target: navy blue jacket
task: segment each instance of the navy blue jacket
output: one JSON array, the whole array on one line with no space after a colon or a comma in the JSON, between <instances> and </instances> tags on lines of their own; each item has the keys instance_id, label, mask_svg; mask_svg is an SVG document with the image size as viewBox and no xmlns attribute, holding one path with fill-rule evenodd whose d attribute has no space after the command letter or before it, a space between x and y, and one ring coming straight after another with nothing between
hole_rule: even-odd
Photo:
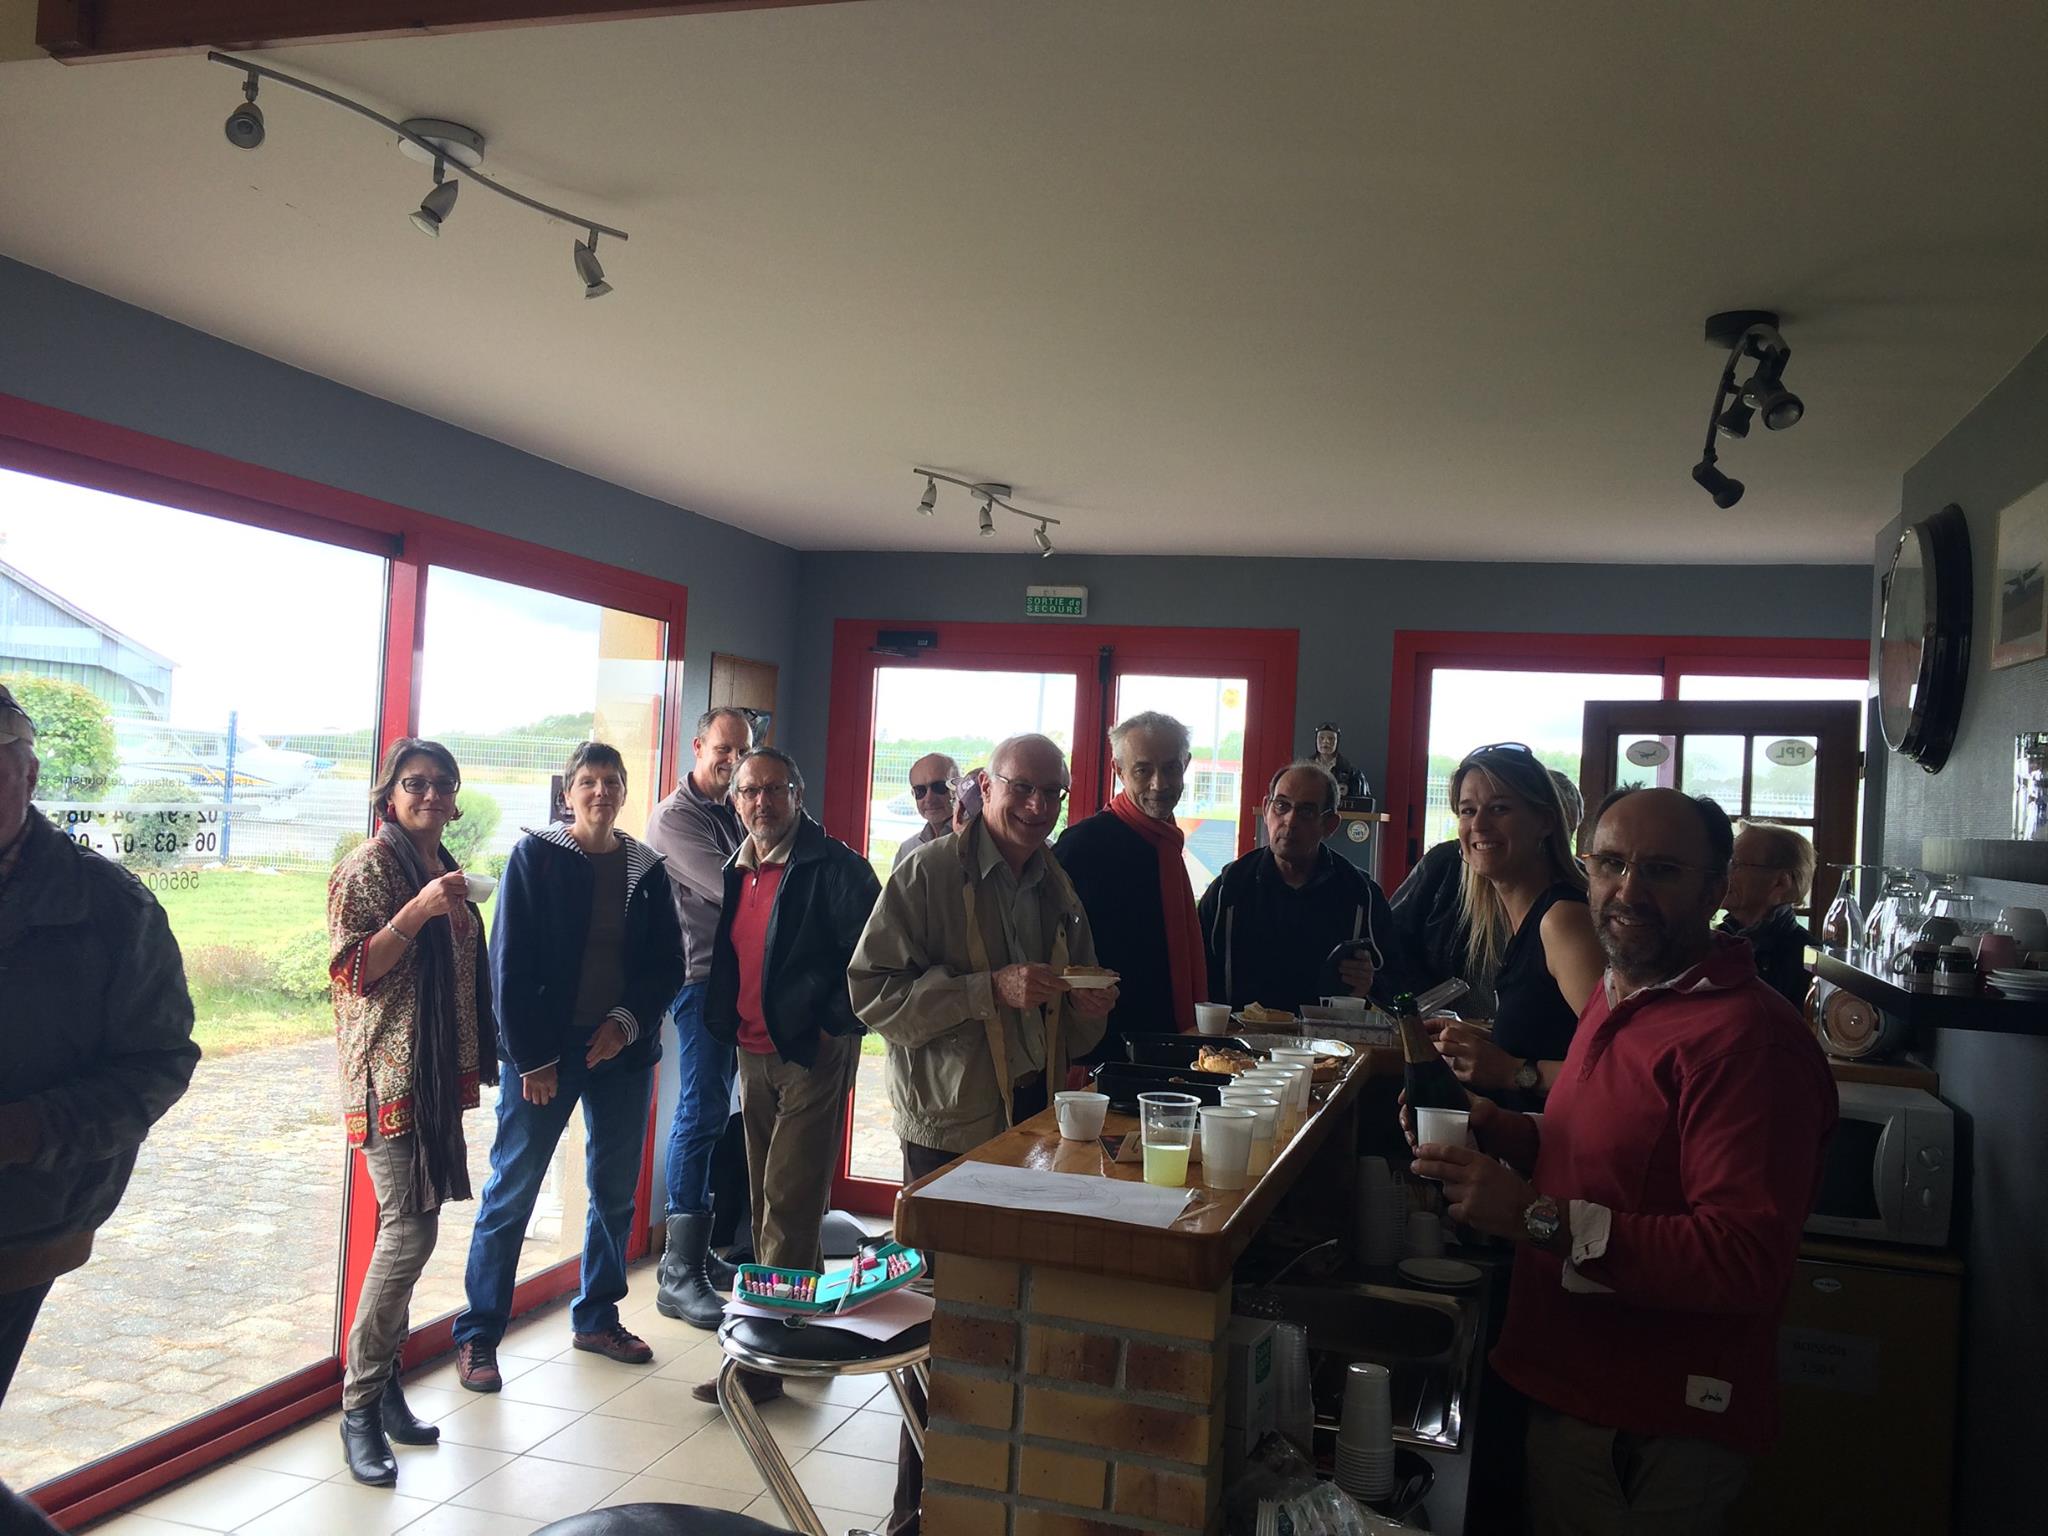
<instances>
[{"instance_id":1,"label":"navy blue jacket","mask_svg":"<svg viewBox=\"0 0 2048 1536\"><path fill-rule=\"evenodd\" d=\"M500 1059L522 1075L560 1061L568 1071L580 1071L589 1036L575 1030L573 1019L593 897L594 875L590 862L564 825L525 835L513 849L500 884L489 947ZM660 1023L684 976L682 943L662 857L621 831L627 866L627 908L624 935L624 996L606 1017L618 1019L628 1037L627 1047L596 1070L628 1071L650 1066L660 1059Z\"/></svg>"}]
</instances>

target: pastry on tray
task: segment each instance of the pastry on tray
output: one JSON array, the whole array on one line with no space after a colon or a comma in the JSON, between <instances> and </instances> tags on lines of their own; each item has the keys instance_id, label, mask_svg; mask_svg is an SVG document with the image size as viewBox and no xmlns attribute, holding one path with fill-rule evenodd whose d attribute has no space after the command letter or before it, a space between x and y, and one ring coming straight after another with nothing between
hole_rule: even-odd
<instances>
[{"instance_id":1,"label":"pastry on tray","mask_svg":"<svg viewBox=\"0 0 2048 1536\"><path fill-rule=\"evenodd\" d=\"M1198 1052L1192 1065L1197 1071L1221 1073L1236 1076L1252 1069L1256 1062L1250 1054L1237 1050L1204 1045Z\"/></svg>"},{"instance_id":2,"label":"pastry on tray","mask_svg":"<svg viewBox=\"0 0 2048 1536\"><path fill-rule=\"evenodd\" d=\"M1294 1022L1295 1016L1292 1012L1265 1008L1255 1000L1238 1011L1238 1017L1242 1022L1250 1024L1281 1024Z\"/></svg>"}]
</instances>

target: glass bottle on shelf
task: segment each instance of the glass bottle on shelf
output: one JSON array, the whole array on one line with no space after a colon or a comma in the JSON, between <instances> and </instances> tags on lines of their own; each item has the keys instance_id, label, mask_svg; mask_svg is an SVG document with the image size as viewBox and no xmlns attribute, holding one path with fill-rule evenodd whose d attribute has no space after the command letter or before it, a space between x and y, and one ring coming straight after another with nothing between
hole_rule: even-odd
<instances>
[{"instance_id":1,"label":"glass bottle on shelf","mask_svg":"<svg viewBox=\"0 0 2048 1536\"><path fill-rule=\"evenodd\" d=\"M1842 868L1836 893L1822 920L1818 937L1821 946L1837 952L1852 963L1863 950L1865 915L1856 897L1856 876L1867 866L1847 865Z\"/></svg>"}]
</instances>

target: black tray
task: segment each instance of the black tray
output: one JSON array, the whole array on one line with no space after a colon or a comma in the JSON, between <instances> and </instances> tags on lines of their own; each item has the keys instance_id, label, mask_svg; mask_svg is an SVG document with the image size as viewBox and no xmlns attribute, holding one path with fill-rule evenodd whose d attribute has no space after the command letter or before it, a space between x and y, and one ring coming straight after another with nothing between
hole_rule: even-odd
<instances>
[{"instance_id":1,"label":"black tray","mask_svg":"<svg viewBox=\"0 0 2048 1536\"><path fill-rule=\"evenodd\" d=\"M1210 1105L1221 1104L1221 1089L1232 1084L1236 1079L1224 1074L1198 1072L1191 1069L1107 1061L1092 1069L1091 1076L1096 1090L1109 1096L1113 1108L1135 1113L1137 1094L1149 1092L1182 1092Z\"/></svg>"},{"instance_id":2,"label":"black tray","mask_svg":"<svg viewBox=\"0 0 2048 1536\"><path fill-rule=\"evenodd\" d=\"M1127 1061L1134 1064L1179 1068L1190 1067L1202 1048L1235 1050L1251 1056L1258 1054L1240 1038L1191 1034L1146 1034L1125 1037L1124 1044Z\"/></svg>"}]
</instances>

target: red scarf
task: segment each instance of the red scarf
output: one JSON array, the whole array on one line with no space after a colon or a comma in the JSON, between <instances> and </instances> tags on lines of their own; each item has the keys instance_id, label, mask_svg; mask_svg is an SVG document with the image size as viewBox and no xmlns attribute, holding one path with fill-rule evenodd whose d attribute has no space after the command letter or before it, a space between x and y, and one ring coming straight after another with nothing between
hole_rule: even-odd
<instances>
[{"instance_id":1,"label":"red scarf","mask_svg":"<svg viewBox=\"0 0 2048 1536\"><path fill-rule=\"evenodd\" d=\"M1175 823L1148 816L1124 790L1119 790L1106 809L1152 845L1156 853L1175 1025L1181 1033L1194 1029L1194 1004L1206 1000L1206 955L1196 906L1182 855L1185 835Z\"/></svg>"}]
</instances>

